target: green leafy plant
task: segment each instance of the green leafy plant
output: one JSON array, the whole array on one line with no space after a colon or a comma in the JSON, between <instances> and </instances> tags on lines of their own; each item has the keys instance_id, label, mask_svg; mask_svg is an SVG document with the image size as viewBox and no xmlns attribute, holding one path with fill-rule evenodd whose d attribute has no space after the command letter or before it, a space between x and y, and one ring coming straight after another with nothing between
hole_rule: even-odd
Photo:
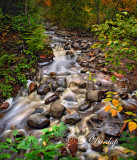
<instances>
[{"instance_id":1,"label":"green leafy plant","mask_svg":"<svg viewBox=\"0 0 137 160\"><path fill-rule=\"evenodd\" d=\"M64 131L68 128L64 125L63 121L59 126L54 125L51 130L47 129L42 129L43 133L40 140L36 138L33 136L21 137L17 138L18 132L19 131L14 130L12 134L13 134L14 138L13 139L9 138L6 139L6 142L2 143L1 141L0 146L0 159L11 158L11 154L12 154L15 152L20 153L22 150L24 153L24 157L28 159L26 160L40 160L42 159L47 160L52 160L57 156L61 156L60 149L62 147L66 145L63 143L53 143L52 140L53 138L58 137L63 137L63 131ZM64 160L73 160L76 158L72 158L70 155L68 158L66 157L60 159ZM13 153L5 153L1 152L4 150L9 150ZM17 160L19 160L19 158L14 159ZM25 152L28 151L29 149L29 152Z\"/></svg>"},{"instance_id":2,"label":"green leafy plant","mask_svg":"<svg viewBox=\"0 0 137 160\"><path fill-rule=\"evenodd\" d=\"M129 160L133 160L137 159L137 152L136 154L137 148L137 143L136 145L137 141L137 136L135 135L128 134L127 132L123 132L121 138L120 137L119 141L124 142L120 145L122 146L126 149L124 151L125 153L129 153L134 154L129 156L127 158L125 158ZM124 158L119 158L119 160L124 160L126 159Z\"/></svg>"},{"instance_id":3,"label":"green leafy plant","mask_svg":"<svg viewBox=\"0 0 137 160\"><path fill-rule=\"evenodd\" d=\"M137 39L136 41L137 35L137 19L133 16L129 16L127 12L123 12L125 13L117 14L116 15L116 19L112 20L108 20L104 23L99 25L94 25L92 31L94 31L98 37L100 42L98 42L92 46L94 47L92 48L96 47L100 48L105 51L105 56L107 63L104 64L108 65L109 60L110 61L112 65L111 70L115 70L119 72L120 73L124 73L123 69L122 69L124 64L125 66L123 67L128 68L129 72L130 71L135 68L137 59ZM123 62L125 58L126 60L127 58L127 62Z\"/></svg>"}]
</instances>

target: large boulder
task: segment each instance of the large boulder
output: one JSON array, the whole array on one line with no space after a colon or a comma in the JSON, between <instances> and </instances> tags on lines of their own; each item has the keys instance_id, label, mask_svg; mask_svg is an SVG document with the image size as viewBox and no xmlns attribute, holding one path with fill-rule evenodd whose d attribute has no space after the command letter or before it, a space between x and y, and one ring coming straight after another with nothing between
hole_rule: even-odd
<instances>
[{"instance_id":1,"label":"large boulder","mask_svg":"<svg viewBox=\"0 0 137 160\"><path fill-rule=\"evenodd\" d=\"M37 92L38 94L43 95L50 91L50 89L49 85L45 83L41 83L38 87Z\"/></svg>"},{"instance_id":2,"label":"large boulder","mask_svg":"<svg viewBox=\"0 0 137 160\"><path fill-rule=\"evenodd\" d=\"M29 93L30 93L34 92L37 88L37 84L35 82L31 82L33 83L30 83L29 88Z\"/></svg>"},{"instance_id":3,"label":"large boulder","mask_svg":"<svg viewBox=\"0 0 137 160\"><path fill-rule=\"evenodd\" d=\"M50 107L50 112L52 117L56 118L60 118L64 113L66 109L63 105L57 102L53 103L52 103Z\"/></svg>"},{"instance_id":4,"label":"large boulder","mask_svg":"<svg viewBox=\"0 0 137 160\"><path fill-rule=\"evenodd\" d=\"M30 126L32 128L38 129L42 129L49 126L50 124L50 120L40 113L35 113L37 114L33 114L28 118L27 122L28 126Z\"/></svg>"}]
</instances>

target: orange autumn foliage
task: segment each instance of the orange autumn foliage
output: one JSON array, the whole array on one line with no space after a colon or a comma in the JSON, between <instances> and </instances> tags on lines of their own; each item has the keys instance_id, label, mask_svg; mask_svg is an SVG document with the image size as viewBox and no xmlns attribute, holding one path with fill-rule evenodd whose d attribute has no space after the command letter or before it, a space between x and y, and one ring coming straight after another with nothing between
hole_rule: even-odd
<instances>
[{"instance_id":1,"label":"orange autumn foliage","mask_svg":"<svg viewBox=\"0 0 137 160\"><path fill-rule=\"evenodd\" d=\"M113 109L114 110L109 111L112 113L112 117L117 115L117 111Z\"/></svg>"},{"instance_id":2,"label":"orange autumn foliage","mask_svg":"<svg viewBox=\"0 0 137 160\"><path fill-rule=\"evenodd\" d=\"M51 1L49 0L44 0L44 1L47 6L51 6Z\"/></svg>"},{"instance_id":3,"label":"orange autumn foliage","mask_svg":"<svg viewBox=\"0 0 137 160\"><path fill-rule=\"evenodd\" d=\"M137 11L137 0L120 0L117 8L119 11L123 11L134 12L136 9ZM101 0L101 4L107 7L113 7L117 6L118 1L110 0Z\"/></svg>"}]
</instances>

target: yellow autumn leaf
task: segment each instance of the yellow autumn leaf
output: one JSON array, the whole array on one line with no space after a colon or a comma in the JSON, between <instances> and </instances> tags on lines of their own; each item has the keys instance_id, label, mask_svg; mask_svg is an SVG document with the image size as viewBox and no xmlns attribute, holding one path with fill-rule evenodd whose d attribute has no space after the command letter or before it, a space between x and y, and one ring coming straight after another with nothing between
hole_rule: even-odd
<instances>
[{"instance_id":1,"label":"yellow autumn leaf","mask_svg":"<svg viewBox=\"0 0 137 160\"><path fill-rule=\"evenodd\" d=\"M136 129L137 129L137 124L134 122L129 122L128 125L130 132L131 132Z\"/></svg>"},{"instance_id":2,"label":"yellow autumn leaf","mask_svg":"<svg viewBox=\"0 0 137 160\"><path fill-rule=\"evenodd\" d=\"M113 109L114 110L109 111L112 113L112 117L117 115L117 111Z\"/></svg>"},{"instance_id":3,"label":"yellow autumn leaf","mask_svg":"<svg viewBox=\"0 0 137 160\"><path fill-rule=\"evenodd\" d=\"M111 93L115 94L117 94L119 93L113 92Z\"/></svg>"},{"instance_id":4,"label":"yellow autumn leaf","mask_svg":"<svg viewBox=\"0 0 137 160\"><path fill-rule=\"evenodd\" d=\"M106 153L108 152L108 147L106 147L102 150Z\"/></svg>"},{"instance_id":5,"label":"yellow autumn leaf","mask_svg":"<svg viewBox=\"0 0 137 160\"><path fill-rule=\"evenodd\" d=\"M130 152L134 154L137 154L135 151L131 150L130 151L127 147L125 150L124 148L124 153L129 153Z\"/></svg>"},{"instance_id":6,"label":"yellow autumn leaf","mask_svg":"<svg viewBox=\"0 0 137 160\"><path fill-rule=\"evenodd\" d=\"M44 140L43 142L43 146L46 146L46 142Z\"/></svg>"},{"instance_id":7,"label":"yellow autumn leaf","mask_svg":"<svg viewBox=\"0 0 137 160\"><path fill-rule=\"evenodd\" d=\"M111 108L110 104L109 106L106 106L105 108L105 112L108 112Z\"/></svg>"},{"instance_id":8,"label":"yellow autumn leaf","mask_svg":"<svg viewBox=\"0 0 137 160\"><path fill-rule=\"evenodd\" d=\"M98 159L99 160L109 160L109 157L107 156L102 156L100 155Z\"/></svg>"},{"instance_id":9,"label":"yellow autumn leaf","mask_svg":"<svg viewBox=\"0 0 137 160\"><path fill-rule=\"evenodd\" d=\"M108 58L108 56L106 52L105 54L105 58Z\"/></svg>"},{"instance_id":10,"label":"yellow autumn leaf","mask_svg":"<svg viewBox=\"0 0 137 160\"><path fill-rule=\"evenodd\" d=\"M118 106L117 109L118 112L120 112L124 109L123 108L122 106Z\"/></svg>"},{"instance_id":11,"label":"yellow autumn leaf","mask_svg":"<svg viewBox=\"0 0 137 160\"><path fill-rule=\"evenodd\" d=\"M119 101L115 99L113 99L112 102L113 105L117 107L118 105L119 107Z\"/></svg>"}]
</instances>

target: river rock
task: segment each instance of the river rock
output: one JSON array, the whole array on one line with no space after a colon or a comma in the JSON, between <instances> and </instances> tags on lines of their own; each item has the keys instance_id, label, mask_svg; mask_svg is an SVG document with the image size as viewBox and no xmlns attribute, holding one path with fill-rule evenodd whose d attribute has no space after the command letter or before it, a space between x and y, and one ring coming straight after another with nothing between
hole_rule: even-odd
<instances>
[{"instance_id":1,"label":"river rock","mask_svg":"<svg viewBox=\"0 0 137 160\"><path fill-rule=\"evenodd\" d=\"M109 135L113 136L117 136L120 132L121 128L120 129L120 124L116 123L106 123L105 126L102 122L102 125L99 129L100 132L104 132Z\"/></svg>"},{"instance_id":2,"label":"river rock","mask_svg":"<svg viewBox=\"0 0 137 160\"><path fill-rule=\"evenodd\" d=\"M92 57L88 60L86 61L88 62L93 62L96 58L97 57Z\"/></svg>"},{"instance_id":3,"label":"river rock","mask_svg":"<svg viewBox=\"0 0 137 160\"><path fill-rule=\"evenodd\" d=\"M124 92L122 93L120 93L121 100L122 99L128 99L128 93Z\"/></svg>"},{"instance_id":4,"label":"river rock","mask_svg":"<svg viewBox=\"0 0 137 160\"><path fill-rule=\"evenodd\" d=\"M57 87L58 89L58 84L56 82L52 82L51 85L52 91L56 91Z\"/></svg>"},{"instance_id":5,"label":"river rock","mask_svg":"<svg viewBox=\"0 0 137 160\"><path fill-rule=\"evenodd\" d=\"M72 51L68 51L67 50L66 55L69 55L72 59L74 57L74 53Z\"/></svg>"},{"instance_id":6,"label":"river rock","mask_svg":"<svg viewBox=\"0 0 137 160\"><path fill-rule=\"evenodd\" d=\"M65 120L66 125L67 124L74 125L78 123L81 119L81 118L78 113L76 113L69 115Z\"/></svg>"},{"instance_id":7,"label":"river rock","mask_svg":"<svg viewBox=\"0 0 137 160\"><path fill-rule=\"evenodd\" d=\"M43 113L44 112L44 108L35 108L34 114L39 113Z\"/></svg>"},{"instance_id":8,"label":"river rock","mask_svg":"<svg viewBox=\"0 0 137 160\"><path fill-rule=\"evenodd\" d=\"M53 103L52 103L50 107L50 112L52 117L56 118L60 118L64 113L66 109L65 108L63 105L57 102Z\"/></svg>"},{"instance_id":9,"label":"river rock","mask_svg":"<svg viewBox=\"0 0 137 160\"><path fill-rule=\"evenodd\" d=\"M37 88L37 84L35 82L31 82L33 83L30 83L29 88L29 93L30 93L34 92Z\"/></svg>"},{"instance_id":10,"label":"river rock","mask_svg":"<svg viewBox=\"0 0 137 160\"><path fill-rule=\"evenodd\" d=\"M90 70L87 68L81 68L81 73L85 73Z\"/></svg>"},{"instance_id":11,"label":"river rock","mask_svg":"<svg viewBox=\"0 0 137 160\"><path fill-rule=\"evenodd\" d=\"M76 60L76 62L81 62L83 60L82 56L78 56Z\"/></svg>"},{"instance_id":12,"label":"river rock","mask_svg":"<svg viewBox=\"0 0 137 160\"><path fill-rule=\"evenodd\" d=\"M54 26L49 29L52 31L58 30L58 27L56 26Z\"/></svg>"},{"instance_id":13,"label":"river rock","mask_svg":"<svg viewBox=\"0 0 137 160\"><path fill-rule=\"evenodd\" d=\"M131 97L137 101L137 96L135 95L134 95Z\"/></svg>"},{"instance_id":14,"label":"river rock","mask_svg":"<svg viewBox=\"0 0 137 160\"><path fill-rule=\"evenodd\" d=\"M87 49L88 48L88 44L83 42L81 44L81 49Z\"/></svg>"},{"instance_id":15,"label":"river rock","mask_svg":"<svg viewBox=\"0 0 137 160\"><path fill-rule=\"evenodd\" d=\"M96 148L101 147L103 143L102 143L105 139L105 134L104 133L100 133L102 134L98 135L98 137L93 140L95 141L93 141L91 146L94 148L92 149Z\"/></svg>"},{"instance_id":16,"label":"river rock","mask_svg":"<svg viewBox=\"0 0 137 160\"><path fill-rule=\"evenodd\" d=\"M68 41L62 38L56 37L52 37L52 40L55 42L57 42L64 43Z\"/></svg>"},{"instance_id":17,"label":"river rock","mask_svg":"<svg viewBox=\"0 0 137 160\"><path fill-rule=\"evenodd\" d=\"M0 107L1 110L5 110L8 109L9 105L9 103L8 102L4 102Z\"/></svg>"},{"instance_id":18,"label":"river rock","mask_svg":"<svg viewBox=\"0 0 137 160\"><path fill-rule=\"evenodd\" d=\"M89 107L90 109L90 103L89 102L85 102L85 103L80 105L78 108L79 111L84 111L88 109Z\"/></svg>"},{"instance_id":19,"label":"river rock","mask_svg":"<svg viewBox=\"0 0 137 160\"><path fill-rule=\"evenodd\" d=\"M125 111L130 111L134 112L137 111L137 104L135 104L128 102L124 102L123 109Z\"/></svg>"},{"instance_id":20,"label":"river rock","mask_svg":"<svg viewBox=\"0 0 137 160\"><path fill-rule=\"evenodd\" d=\"M62 78L57 79L57 83L59 87L67 88L65 87L67 87L67 83L66 78L62 77Z\"/></svg>"},{"instance_id":21,"label":"river rock","mask_svg":"<svg viewBox=\"0 0 137 160\"><path fill-rule=\"evenodd\" d=\"M28 118L27 122L28 126L30 126L32 128L38 129L42 129L49 126L50 122L50 120L48 119L43 115L39 113L35 113L37 114L33 114Z\"/></svg>"},{"instance_id":22,"label":"river rock","mask_svg":"<svg viewBox=\"0 0 137 160\"><path fill-rule=\"evenodd\" d=\"M89 90L91 91L88 91L86 96L88 101L92 102L96 102L101 101L102 97L102 92L98 90L93 90L95 91Z\"/></svg>"},{"instance_id":23,"label":"river rock","mask_svg":"<svg viewBox=\"0 0 137 160\"><path fill-rule=\"evenodd\" d=\"M45 100L45 104L49 104L49 103L54 101L59 98L59 92L56 92L53 94Z\"/></svg>"},{"instance_id":24,"label":"river rock","mask_svg":"<svg viewBox=\"0 0 137 160\"><path fill-rule=\"evenodd\" d=\"M81 49L81 45L79 43L75 42L73 43L72 43L71 47L75 49Z\"/></svg>"},{"instance_id":25,"label":"river rock","mask_svg":"<svg viewBox=\"0 0 137 160\"><path fill-rule=\"evenodd\" d=\"M76 85L80 88L86 88L86 83L84 82L79 82L81 83L76 83Z\"/></svg>"},{"instance_id":26,"label":"river rock","mask_svg":"<svg viewBox=\"0 0 137 160\"><path fill-rule=\"evenodd\" d=\"M43 95L50 91L50 89L49 85L45 83L41 83L38 87L37 92L38 94Z\"/></svg>"}]
</instances>

